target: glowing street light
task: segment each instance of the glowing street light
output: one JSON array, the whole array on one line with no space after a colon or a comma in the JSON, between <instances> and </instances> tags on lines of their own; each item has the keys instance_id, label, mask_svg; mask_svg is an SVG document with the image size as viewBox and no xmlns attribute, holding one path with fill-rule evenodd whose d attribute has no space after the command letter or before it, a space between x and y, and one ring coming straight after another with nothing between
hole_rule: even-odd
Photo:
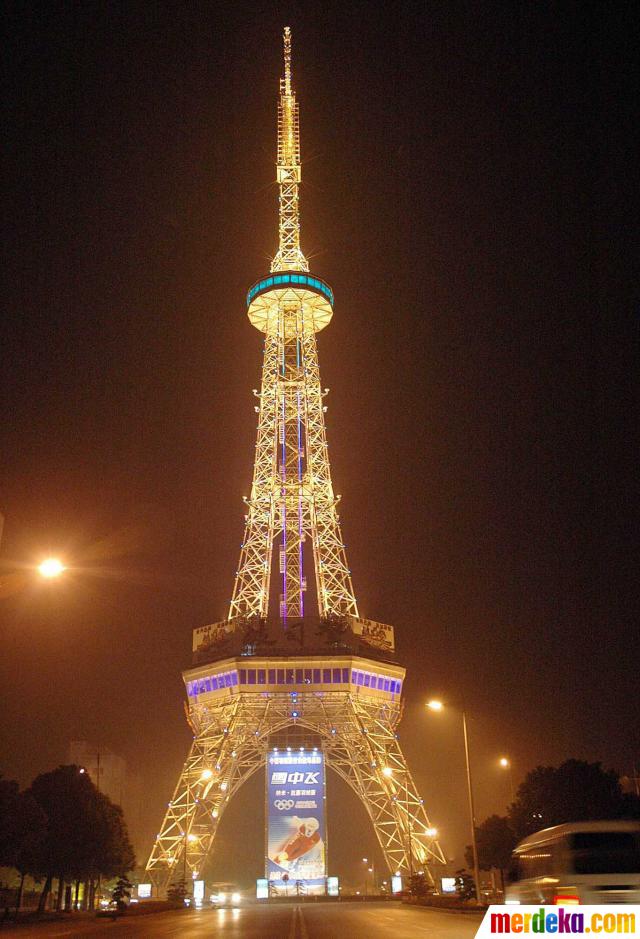
<instances>
[{"instance_id":1,"label":"glowing street light","mask_svg":"<svg viewBox=\"0 0 640 939\"><path fill-rule=\"evenodd\" d=\"M432 838L436 838L438 834L438 830L436 828L432 827L430 828L425 829L425 833L428 837Z\"/></svg>"},{"instance_id":2,"label":"glowing street light","mask_svg":"<svg viewBox=\"0 0 640 939\"><path fill-rule=\"evenodd\" d=\"M57 558L46 558L38 567L38 571L42 577L48 579L55 578L61 575L66 569L65 565Z\"/></svg>"},{"instance_id":3,"label":"glowing street light","mask_svg":"<svg viewBox=\"0 0 640 939\"><path fill-rule=\"evenodd\" d=\"M371 873L371 886L374 893L375 893L375 863L372 859L371 863L367 857L363 857L362 862L365 868L364 879L364 892L367 897L369 893L369 879L367 875Z\"/></svg>"},{"instance_id":4,"label":"glowing street light","mask_svg":"<svg viewBox=\"0 0 640 939\"><path fill-rule=\"evenodd\" d=\"M499 764L501 768L508 770L509 775L510 793L512 803L514 800L514 792L513 781L512 762L508 757L504 756L499 759Z\"/></svg>"},{"instance_id":5,"label":"glowing street light","mask_svg":"<svg viewBox=\"0 0 640 939\"><path fill-rule=\"evenodd\" d=\"M470 762L466 715L464 708L462 711L462 722L466 764L467 784L473 858L474 864L475 893L477 902L481 903L480 891L479 872L479 868L475 828L475 814ZM442 701L437 699L432 699L427 702L426 706L431 710L435 712L440 712L444 709L444 705Z\"/></svg>"},{"instance_id":6,"label":"glowing street light","mask_svg":"<svg viewBox=\"0 0 640 939\"><path fill-rule=\"evenodd\" d=\"M388 778L392 777L393 773L393 769L389 766L386 766L382 768L382 775Z\"/></svg>"}]
</instances>

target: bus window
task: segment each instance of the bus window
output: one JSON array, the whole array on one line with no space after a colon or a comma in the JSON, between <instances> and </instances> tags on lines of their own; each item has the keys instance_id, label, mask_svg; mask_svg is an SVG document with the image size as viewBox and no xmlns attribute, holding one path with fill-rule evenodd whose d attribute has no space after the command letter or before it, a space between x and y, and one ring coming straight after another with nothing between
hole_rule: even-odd
<instances>
[{"instance_id":1,"label":"bus window","mask_svg":"<svg viewBox=\"0 0 640 939\"><path fill-rule=\"evenodd\" d=\"M507 878L509 882L514 883L518 881L522 878L522 872L518 857L513 854L507 873Z\"/></svg>"},{"instance_id":2,"label":"bus window","mask_svg":"<svg viewBox=\"0 0 640 939\"><path fill-rule=\"evenodd\" d=\"M570 844L573 869L576 874L617 874L640 873L640 836L631 831L599 831L595 832L575 832L570 837Z\"/></svg>"}]
</instances>

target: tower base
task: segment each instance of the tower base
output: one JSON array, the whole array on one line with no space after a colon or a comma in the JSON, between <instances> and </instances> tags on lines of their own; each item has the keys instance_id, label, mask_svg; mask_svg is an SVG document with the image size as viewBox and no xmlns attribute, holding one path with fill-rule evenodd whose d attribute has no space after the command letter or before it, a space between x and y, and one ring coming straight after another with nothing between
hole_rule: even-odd
<instances>
[{"instance_id":1,"label":"tower base","mask_svg":"<svg viewBox=\"0 0 640 939\"><path fill-rule=\"evenodd\" d=\"M401 690L406 670L397 665L348 655L324 657L242 657L204 664L183 673L189 698L188 719L194 733L194 740L146 867L159 895L175 880L201 878L223 812L236 791L254 773L265 766L272 736L288 727L303 728L320 741L327 765L349 784L366 809L390 872L408 874L423 871L430 882L434 883L433 864L445 861L395 734L401 714Z\"/></svg>"}]
</instances>

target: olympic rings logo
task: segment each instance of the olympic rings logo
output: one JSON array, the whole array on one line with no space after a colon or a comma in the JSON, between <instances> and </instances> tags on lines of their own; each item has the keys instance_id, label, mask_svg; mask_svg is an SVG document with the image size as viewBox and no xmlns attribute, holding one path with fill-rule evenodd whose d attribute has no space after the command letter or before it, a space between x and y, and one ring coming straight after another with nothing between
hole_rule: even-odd
<instances>
[{"instance_id":1,"label":"olympic rings logo","mask_svg":"<svg viewBox=\"0 0 640 939\"><path fill-rule=\"evenodd\" d=\"M279 799L274 801L274 807L279 810L282 811L290 810L294 805L294 800L285 800Z\"/></svg>"}]
</instances>

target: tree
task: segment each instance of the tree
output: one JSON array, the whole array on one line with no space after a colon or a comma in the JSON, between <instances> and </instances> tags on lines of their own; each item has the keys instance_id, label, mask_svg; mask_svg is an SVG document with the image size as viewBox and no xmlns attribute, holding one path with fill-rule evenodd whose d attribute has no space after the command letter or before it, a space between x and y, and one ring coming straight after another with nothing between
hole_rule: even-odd
<instances>
[{"instance_id":1,"label":"tree","mask_svg":"<svg viewBox=\"0 0 640 939\"><path fill-rule=\"evenodd\" d=\"M89 874L111 877L123 875L134 868L136 864L135 855L129 839L128 833L122 810L119 806L114 804L106 795L100 792L95 792L95 802L94 823L96 827L96 850L93 856L93 870L88 870Z\"/></svg>"},{"instance_id":2,"label":"tree","mask_svg":"<svg viewBox=\"0 0 640 939\"><path fill-rule=\"evenodd\" d=\"M17 782L0 778L0 866L14 867L21 876L20 883L16 896L16 909L20 909L25 876L31 870L44 838L47 820L46 815L28 792L20 792Z\"/></svg>"},{"instance_id":3,"label":"tree","mask_svg":"<svg viewBox=\"0 0 640 939\"><path fill-rule=\"evenodd\" d=\"M426 896L428 892L426 877L424 873L414 873L409 877L408 888L411 896L420 897Z\"/></svg>"},{"instance_id":4,"label":"tree","mask_svg":"<svg viewBox=\"0 0 640 939\"><path fill-rule=\"evenodd\" d=\"M185 906L184 902L188 895L186 880L182 879L170 885L167 891L167 899L172 902L180 905L181 906Z\"/></svg>"},{"instance_id":5,"label":"tree","mask_svg":"<svg viewBox=\"0 0 640 939\"><path fill-rule=\"evenodd\" d=\"M0 777L0 866L13 866L10 859L13 846L14 830L14 820L19 791L18 782Z\"/></svg>"},{"instance_id":6,"label":"tree","mask_svg":"<svg viewBox=\"0 0 640 939\"><path fill-rule=\"evenodd\" d=\"M509 863L510 857L517 840L509 821L506 817L492 815L475 829L479 868L483 870L488 870L495 868L502 870L506 869ZM465 859L469 867L473 867L473 856L471 846L466 846Z\"/></svg>"},{"instance_id":7,"label":"tree","mask_svg":"<svg viewBox=\"0 0 640 939\"><path fill-rule=\"evenodd\" d=\"M470 899L475 897L475 883L472 875L463 869L461 869L455 872L455 886L457 895L464 900Z\"/></svg>"},{"instance_id":8,"label":"tree","mask_svg":"<svg viewBox=\"0 0 640 939\"><path fill-rule=\"evenodd\" d=\"M125 877L120 877L117 882L112 892L112 898L119 912L124 912L127 906L127 902L131 896L132 883Z\"/></svg>"},{"instance_id":9,"label":"tree","mask_svg":"<svg viewBox=\"0 0 640 939\"><path fill-rule=\"evenodd\" d=\"M58 906L61 906L63 885L68 880L92 879L100 875L111 876L124 874L136 864L121 810L96 788L88 776L79 766L69 765L41 775L34 780L28 792L46 815L47 823L42 842L32 858L29 873L46 878L40 899L39 910L43 911L54 876L59 879Z\"/></svg>"},{"instance_id":10,"label":"tree","mask_svg":"<svg viewBox=\"0 0 640 939\"><path fill-rule=\"evenodd\" d=\"M528 774L518 790L517 797L509 810L509 822L518 840L537 830L559 824L578 821L621 818L625 817L640 818L640 799L621 790L618 773L603 770L601 764L569 759L558 767L540 766Z\"/></svg>"}]
</instances>

